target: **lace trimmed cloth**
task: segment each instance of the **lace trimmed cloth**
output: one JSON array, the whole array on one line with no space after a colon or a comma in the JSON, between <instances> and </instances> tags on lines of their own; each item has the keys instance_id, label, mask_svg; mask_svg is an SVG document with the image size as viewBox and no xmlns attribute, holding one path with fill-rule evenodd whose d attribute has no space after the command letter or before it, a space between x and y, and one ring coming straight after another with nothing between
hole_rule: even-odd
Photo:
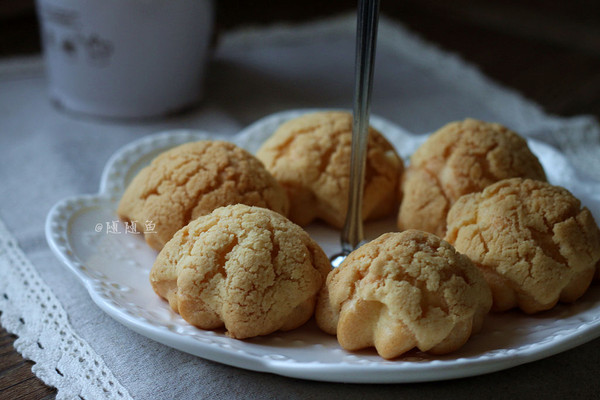
<instances>
[{"instance_id":1,"label":"lace trimmed cloth","mask_svg":"<svg viewBox=\"0 0 600 400\"><path fill-rule=\"evenodd\" d=\"M71 327L67 314L51 289L45 284L2 221L0 221L0 270L3 276L8 273L8 279L0 279L0 297L1 323L9 331L18 336L13 346L25 358L36 361L32 368L33 373L46 383L58 389L58 398L70 398L96 399L101 398L130 399L129 393L117 380L101 358Z\"/></svg>"}]
</instances>

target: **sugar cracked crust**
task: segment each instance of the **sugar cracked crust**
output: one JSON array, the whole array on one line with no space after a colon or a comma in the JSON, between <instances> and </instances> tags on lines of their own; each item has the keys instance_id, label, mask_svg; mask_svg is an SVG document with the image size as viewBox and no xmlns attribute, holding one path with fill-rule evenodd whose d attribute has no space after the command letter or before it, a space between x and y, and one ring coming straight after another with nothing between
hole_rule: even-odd
<instances>
[{"instance_id":1,"label":"sugar cracked crust","mask_svg":"<svg viewBox=\"0 0 600 400\"><path fill-rule=\"evenodd\" d=\"M159 250L173 235L179 229L195 218L209 213L217 207L238 203L269 208L286 215L289 208L289 203L286 193L260 162L253 155L231 143L223 141L199 141L181 145L162 153L152 161L150 165L141 170L128 186L119 204L117 212L121 219L127 221L136 221L139 225L151 220L155 227L153 231L145 232L145 239L152 248Z\"/></svg>"},{"instance_id":2,"label":"sugar cracked crust","mask_svg":"<svg viewBox=\"0 0 600 400\"><path fill-rule=\"evenodd\" d=\"M467 257L456 252L453 247L434 235L416 230L410 230L400 233L387 233L351 253L341 265L330 273L320 295L316 313L317 322L320 328L329 334L336 334L340 345L349 351L374 346L381 356L388 359L396 357L415 347L434 354L448 353L461 347L473 333L479 330L492 302L490 290L482 275Z\"/></svg>"},{"instance_id":3,"label":"sugar cracked crust","mask_svg":"<svg viewBox=\"0 0 600 400\"><path fill-rule=\"evenodd\" d=\"M317 217L338 228L343 226L346 214L348 199L352 127L352 115L346 112L318 112L304 115L282 124L257 152L257 156L287 191L291 204L289 218L296 223L304 227ZM403 162L392 146L383 135L371 127L369 133L366 165L363 210L363 219L374 219L397 212L398 200L398 182L403 170Z\"/></svg>"},{"instance_id":4,"label":"sugar cracked crust","mask_svg":"<svg viewBox=\"0 0 600 400\"><path fill-rule=\"evenodd\" d=\"M489 123L472 119L467 119L463 121L449 123L430 136L427 140L413 155L402 179L401 188L403 192L403 199L398 216L398 225L400 229L421 229L443 237L445 233L447 212L453 203L462 195L479 191L491 184L503 179L518 177L546 180L544 171L536 156L530 151L525 140L516 133L497 123Z\"/></svg>"},{"instance_id":5,"label":"sugar cracked crust","mask_svg":"<svg viewBox=\"0 0 600 400\"><path fill-rule=\"evenodd\" d=\"M151 284L157 294L168 300L173 310L179 313L187 322L203 329L214 329L225 326L230 337L241 339L268 334L277 330L293 329L305 323L313 314L317 295L331 268L326 255L317 243L312 240L304 230L279 214L267 209L239 204L216 209L210 214L196 219L177 232L158 255L150 274Z\"/></svg>"},{"instance_id":6,"label":"sugar cracked crust","mask_svg":"<svg viewBox=\"0 0 600 400\"><path fill-rule=\"evenodd\" d=\"M488 187L481 192L463 196L454 205L448 214L448 232L446 238L459 251L467 255L482 271L492 289L494 301L493 310L501 311L518 307L529 314L552 308L558 301L571 302L580 297L587 289L594 275L596 263L600 261L600 232L589 210L581 207L580 201L564 188L528 179L515 178L501 181Z\"/></svg>"}]
</instances>

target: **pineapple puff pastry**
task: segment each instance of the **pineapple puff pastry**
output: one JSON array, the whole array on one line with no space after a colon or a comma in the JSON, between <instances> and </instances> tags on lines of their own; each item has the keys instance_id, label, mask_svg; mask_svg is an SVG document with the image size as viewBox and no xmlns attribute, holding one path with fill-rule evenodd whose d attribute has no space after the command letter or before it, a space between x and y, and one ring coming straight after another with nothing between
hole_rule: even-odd
<instances>
[{"instance_id":1,"label":"pineapple puff pastry","mask_svg":"<svg viewBox=\"0 0 600 400\"><path fill-rule=\"evenodd\" d=\"M422 351L437 354L449 353L461 347L473 333L480 330L484 317L489 311L492 301L490 290L481 273L467 257L456 252L452 246L433 234L415 230L410 230L400 233L387 233L357 249L348 256L341 265L330 273L319 297L316 314L317 323L321 329L330 334L336 334L340 345L347 350L357 350L374 346L379 355L387 359L395 358L416 347Z\"/></svg>"},{"instance_id":2,"label":"pineapple puff pastry","mask_svg":"<svg viewBox=\"0 0 600 400\"><path fill-rule=\"evenodd\" d=\"M159 254L150 273L150 281L155 292L170 303L171 307L189 323L203 329L216 329L224 326L229 336L240 339L269 334L278 330L289 330L301 326L313 315L318 293L331 267L326 255L317 243L312 240L304 230L272 210L239 204L219 208L191 222L176 233Z\"/></svg>"},{"instance_id":3,"label":"pineapple puff pastry","mask_svg":"<svg viewBox=\"0 0 600 400\"><path fill-rule=\"evenodd\" d=\"M483 273L493 292L493 310L502 311L517 307L527 313L534 313L552 308L558 301L571 302L583 295L593 278L600 258L600 232L589 210L581 207L580 201L564 188L529 179L514 178L501 181L488 187L481 192L463 196L454 204L448 215L448 229L446 240L455 246L458 251L468 256Z\"/></svg>"},{"instance_id":4,"label":"pineapple puff pastry","mask_svg":"<svg viewBox=\"0 0 600 400\"><path fill-rule=\"evenodd\" d=\"M285 191L255 157L241 148L229 142L204 140L181 145L164 152L154 159L149 166L142 169L128 186L119 204L117 212L120 218L125 221L137 221L140 225L149 220L156 227L152 232L144 232L146 242L156 250L161 250L164 245L178 230L197 217L207 214L219 207L238 203L268 208L285 215L290 207Z\"/></svg>"},{"instance_id":5,"label":"pineapple puff pastry","mask_svg":"<svg viewBox=\"0 0 600 400\"><path fill-rule=\"evenodd\" d=\"M304 115L288 121L280 126L258 151L257 156L278 181L286 190L291 203L289 217L294 222L302 226L307 225L315 219L321 219L333 227L341 228L345 220L348 201L352 131L352 114L345 112L318 112ZM381 133L370 127L367 146L362 216L364 220L374 219L397 213L398 207L398 182L403 170L403 163L393 147Z\"/></svg>"},{"instance_id":6,"label":"pineapple puff pastry","mask_svg":"<svg viewBox=\"0 0 600 400\"><path fill-rule=\"evenodd\" d=\"M441 237L445 235L447 211L461 195L480 191L487 186L500 180L515 177L522 177L540 180L546 180L544 171L536 156L530 151L525 140L516 133L497 123L489 123L472 119L467 119L460 122L449 123L430 136L411 157L410 164L402 178L401 189L403 193L403 199L398 216L398 226L401 230L408 229L418 229L433 233Z\"/></svg>"}]
</instances>

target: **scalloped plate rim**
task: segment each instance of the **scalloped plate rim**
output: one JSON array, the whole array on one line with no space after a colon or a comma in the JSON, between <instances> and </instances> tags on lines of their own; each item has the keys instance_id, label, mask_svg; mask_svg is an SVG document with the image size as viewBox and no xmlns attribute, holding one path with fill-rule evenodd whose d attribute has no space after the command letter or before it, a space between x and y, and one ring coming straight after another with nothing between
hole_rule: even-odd
<instances>
[{"instance_id":1,"label":"scalloped plate rim","mask_svg":"<svg viewBox=\"0 0 600 400\"><path fill-rule=\"evenodd\" d=\"M421 362L393 361L382 360L381 364L370 364L366 367L360 364L345 363L335 370L331 364L281 361L259 357L240 350L233 352L211 344L202 343L189 336L170 331L165 327L151 325L127 314L96 290L92 279L83 272L81 261L57 240L62 229L68 239L69 220L82 209L89 206L88 202L103 203L115 202L110 194L111 174L116 164L137 149L147 147L151 152L177 144L179 140L200 139L214 137L210 132L193 129L176 129L163 131L137 139L120 148L109 158L102 172L99 192L68 197L57 202L48 213L45 226L45 234L50 248L57 257L83 284L94 303L115 320L142 335L173 348L213 361L254 371L267 372L289 377L329 382L377 383L403 383L433 381L474 376L497 371L545 358L577 346L600 336L600 320L582 324L577 328L548 342L537 345L520 346L528 348L493 355ZM255 129L265 123L288 118L318 109L299 109L284 111L268 115L249 125L231 139L238 144ZM427 136L411 134L395 124L376 116L371 116L373 125L385 124L401 133L419 137ZM65 215L64 207L71 210ZM548 146L543 142L527 139Z\"/></svg>"}]
</instances>

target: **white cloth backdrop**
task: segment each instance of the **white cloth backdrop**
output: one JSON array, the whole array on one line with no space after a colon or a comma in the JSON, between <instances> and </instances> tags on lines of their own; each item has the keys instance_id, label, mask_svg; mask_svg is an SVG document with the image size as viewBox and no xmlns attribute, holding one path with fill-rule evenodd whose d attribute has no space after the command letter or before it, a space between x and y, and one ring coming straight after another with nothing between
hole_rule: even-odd
<instances>
[{"instance_id":1,"label":"white cloth backdrop","mask_svg":"<svg viewBox=\"0 0 600 400\"><path fill-rule=\"evenodd\" d=\"M302 25L240 30L223 36L215 51L208 73L205 100L195 111L167 120L136 122L105 121L73 115L55 109L48 101L42 63L39 59L11 60L0 63L0 216L7 228L0 223L0 307L3 326L19 335L17 350L35 361L34 372L48 383L59 388L58 397L162 399L231 398L356 398L390 396L406 398L463 398L476 392L478 397L518 396L527 393L551 398L564 393L598 393L600 386L595 377L600 373L600 339L551 358L490 375L437 383L401 385L349 385L303 381L233 368L182 353L144 338L115 322L94 305L84 288L52 255L43 236L46 213L59 199L76 194L97 192L102 168L112 153L134 139L166 129L198 127L226 140L246 125L270 113L295 108L333 107L350 109L352 102L355 19L352 15ZM584 175L600 180L600 130L592 117L580 117L567 119L550 116L518 94L492 82L458 58L424 42L394 23L384 19L380 27L372 111L415 133L429 133L450 121L470 117L499 122L525 135L533 135L561 148Z\"/></svg>"}]
</instances>

